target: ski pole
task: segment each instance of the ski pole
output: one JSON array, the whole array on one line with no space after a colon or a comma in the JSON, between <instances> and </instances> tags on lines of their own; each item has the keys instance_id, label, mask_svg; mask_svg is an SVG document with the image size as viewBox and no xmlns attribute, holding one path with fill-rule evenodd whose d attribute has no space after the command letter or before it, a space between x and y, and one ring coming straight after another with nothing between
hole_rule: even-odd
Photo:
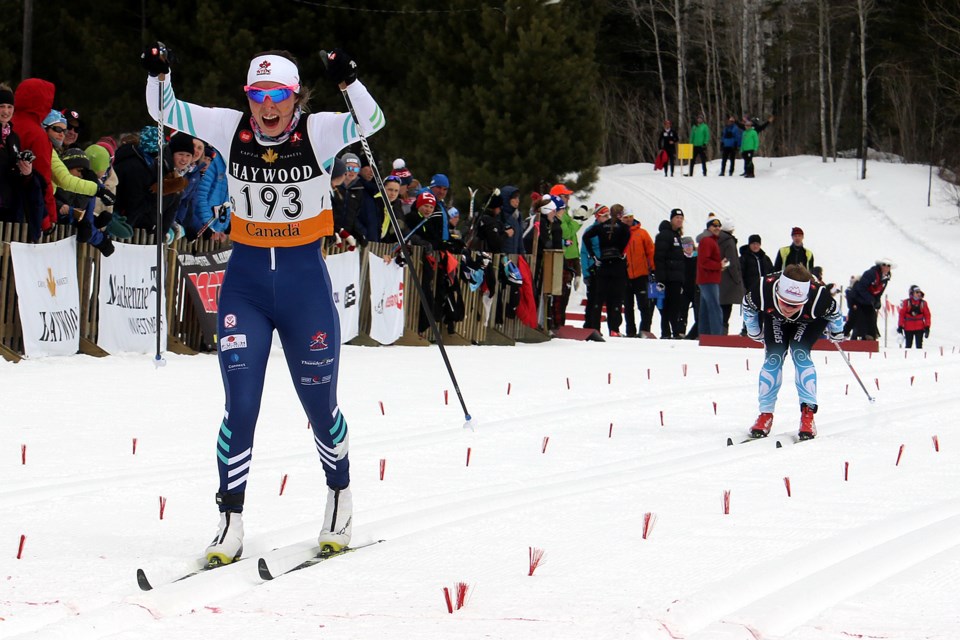
<instances>
[{"instance_id":1,"label":"ski pole","mask_svg":"<svg viewBox=\"0 0 960 640\"><path fill-rule=\"evenodd\" d=\"M163 160L164 138L163 132L164 124L164 92L165 74L159 74L158 110L159 114L157 122L158 134L157 179L157 202L156 225L155 229L157 254L156 283L157 298L156 328L155 332L156 340L155 367L163 367L166 363L161 350L162 315L163 297L163 244L165 239L162 227L163 195ZM167 56L166 49L162 42L157 44L165 60Z\"/></svg>"},{"instance_id":2,"label":"ski pole","mask_svg":"<svg viewBox=\"0 0 960 640\"><path fill-rule=\"evenodd\" d=\"M863 391L866 395L870 403L875 403L875 397L871 396L852 364L847 354L841 347L839 343L833 343L850 369Z\"/></svg>"},{"instance_id":3,"label":"ski pole","mask_svg":"<svg viewBox=\"0 0 960 640\"><path fill-rule=\"evenodd\" d=\"M411 279L420 298L421 305L433 333L449 376L463 411L465 422L463 426L472 430L475 426L467 408L443 343L441 332L434 317L430 304L425 295L422 285L414 272ZM363 127L350 98L345 85L341 85L341 93L354 122L359 140L373 173L375 180L384 202L390 202L385 189L369 144L363 131ZM392 207L385 210L396 230L401 228ZM411 265L411 257L405 243L401 243L400 248L405 262ZM320 55L325 62L327 58L327 51L321 51Z\"/></svg>"}]
</instances>

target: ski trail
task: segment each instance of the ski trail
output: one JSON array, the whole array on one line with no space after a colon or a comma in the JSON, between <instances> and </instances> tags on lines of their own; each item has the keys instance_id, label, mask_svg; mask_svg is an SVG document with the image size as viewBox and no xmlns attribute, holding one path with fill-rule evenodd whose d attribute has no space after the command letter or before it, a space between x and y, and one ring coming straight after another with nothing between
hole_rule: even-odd
<instances>
[{"instance_id":1,"label":"ski trail","mask_svg":"<svg viewBox=\"0 0 960 640\"><path fill-rule=\"evenodd\" d=\"M705 640L721 637L743 637L766 638L784 635L829 606L960 543L960 500L952 500L913 511L897 514L885 520L843 532L747 569L736 575L718 581L689 596L676 601L669 607L664 622L672 637ZM741 627L740 636L733 636L731 626ZM749 630L750 636L743 635L743 629Z\"/></svg>"}]
</instances>

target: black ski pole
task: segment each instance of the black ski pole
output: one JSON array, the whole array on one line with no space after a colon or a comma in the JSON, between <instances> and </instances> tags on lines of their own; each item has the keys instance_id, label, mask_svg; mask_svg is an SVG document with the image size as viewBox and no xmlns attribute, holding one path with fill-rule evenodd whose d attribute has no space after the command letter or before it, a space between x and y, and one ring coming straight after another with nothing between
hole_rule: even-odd
<instances>
[{"instance_id":1,"label":"black ski pole","mask_svg":"<svg viewBox=\"0 0 960 640\"><path fill-rule=\"evenodd\" d=\"M444 346L440 329L437 324L430 305L415 271L411 279L420 298L421 304L430 327L434 335L448 373L464 414L465 422L464 427L472 430L476 426L465 404L461 391ZM371 168L378 188L384 203L389 203L391 199L387 195L373 155L363 130L362 125L349 96L345 84L340 90L356 127L357 133L365 155ZM385 210L394 228L398 233L401 228L392 207L386 206ZM411 257L405 243L401 243L400 247L405 263L411 265ZM320 55L324 61L328 58L326 51L321 51Z\"/></svg>"},{"instance_id":2,"label":"black ski pole","mask_svg":"<svg viewBox=\"0 0 960 640\"><path fill-rule=\"evenodd\" d=\"M837 349L850 369L859 384L866 395L870 403L874 403L876 399L872 396L870 394L854 368L848 356L838 343L834 343Z\"/></svg>"}]
</instances>

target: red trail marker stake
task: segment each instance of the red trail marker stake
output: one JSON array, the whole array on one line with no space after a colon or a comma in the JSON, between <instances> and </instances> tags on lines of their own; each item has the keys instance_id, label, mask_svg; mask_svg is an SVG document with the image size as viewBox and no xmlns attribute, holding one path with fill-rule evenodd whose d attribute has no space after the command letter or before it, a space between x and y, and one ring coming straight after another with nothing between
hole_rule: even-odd
<instances>
[{"instance_id":1,"label":"red trail marker stake","mask_svg":"<svg viewBox=\"0 0 960 640\"><path fill-rule=\"evenodd\" d=\"M712 403L714 415L717 415L717 403L718 402L714 401Z\"/></svg>"},{"instance_id":2,"label":"red trail marker stake","mask_svg":"<svg viewBox=\"0 0 960 640\"><path fill-rule=\"evenodd\" d=\"M849 384L846 384L845 387L845 394L843 395L848 395L849 388Z\"/></svg>"},{"instance_id":3,"label":"red trail marker stake","mask_svg":"<svg viewBox=\"0 0 960 640\"><path fill-rule=\"evenodd\" d=\"M380 459L379 467L380 469L380 480L382 481L384 480L385 472L386 459Z\"/></svg>"},{"instance_id":4,"label":"red trail marker stake","mask_svg":"<svg viewBox=\"0 0 960 640\"><path fill-rule=\"evenodd\" d=\"M915 376L911 375L910 378L910 386L913 386L914 382Z\"/></svg>"},{"instance_id":5,"label":"red trail marker stake","mask_svg":"<svg viewBox=\"0 0 960 640\"><path fill-rule=\"evenodd\" d=\"M611 422L609 426L608 438L612 438L613 423Z\"/></svg>"},{"instance_id":6,"label":"red trail marker stake","mask_svg":"<svg viewBox=\"0 0 960 640\"><path fill-rule=\"evenodd\" d=\"M286 484L287 484L288 474L284 473L282 477L279 491L279 495L282 496L284 492Z\"/></svg>"},{"instance_id":7,"label":"red trail marker stake","mask_svg":"<svg viewBox=\"0 0 960 640\"><path fill-rule=\"evenodd\" d=\"M656 521L656 515L651 512L646 512L643 517L642 539L646 540L651 533Z\"/></svg>"},{"instance_id":8,"label":"red trail marker stake","mask_svg":"<svg viewBox=\"0 0 960 640\"><path fill-rule=\"evenodd\" d=\"M385 410L383 401L378 401L379 403L379 407L381 411L381 414L385 416Z\"/></svg>"},{"instance_id":9,"label":"red trail marker stake","mask_svg":"<svg viewBox=\"0 0 960 640\"><path fill-rule=\"evenodd\" d=\"M166 503L167 499L161 496L159 498L159 520L163 520L164 516Z\"/></svg>"},{"instance_id":10,"label":"red trail marker stake","mask_svg":"<svg viewBox=\"0 0 960 640\"><path fill-rule=\"evenodd\" d=\"M506 393L508 394L506 395L510 395L511 391L511 383L508 382L507 389Z\"/></svg>"},{"instance_id":11,"label":"red trail marker stake","mask_svg":"<svg viewBox=\"0 0 960 640\"><path fill-rule=\"evenodd\" d=\"M137 444L137 440L139 440L135 437L133 438L132 439L132 455L136 455Z\"/></svg>"},{"instance_id":12,"label":"red trail marker stake","mask_svg":"<svg viewBox=\"0 0 960 640\"><path fill-rule=\"evenodd\" d=\"M453 608L453 603L451 599L450 593L448 588L444 586L443 591L444 595L446 604L447 605L448 613L452 614L454 609Z\"/></svg>"},{"instance_id":13,"label":"red trail marker stake","mask_svg":"<svg viewBox=\"0 0 960 640\"><path fill-rule=\"evenodd\" d=\"M729 515L730 505L730 498L731 490L724 490L722 499L723 511L724 515Z\"/></svg>"},{"instance_id":14,"label":"red trail marker stake","mask_svg":"<svg viewBox=\"0 0 960 640\"><path fill-rule=\"evenodd\" d=\"M612 383L612 373L610 372L608 372L608 385Z\"/></svg>"},{"instance_id":15,"label":"red trail marker stake","mask_svg":"<svg viewBox=\"0 0 960 640\"><path fill-rule=\"evenodd\" d=\"M844 462L844 482L848 481L849 475L849 462Z\"/></svg>"},{"instance_id":16,"label":"red trail marker stake","mask_svg":"<svg viewBox=\"0 0 960 640\"><path fill-rule=\"evenodd\" d=\"M934 372L935 382L938 382L938 372Z\"/></svg>"},{"instance_id":17,"label":"red trail marker stake","mask_svg":"<svg viewBox=\"0 0 960 640\"><path fill-rule=\"evenodd\" d=\"M21 534L19 542L18 552L16 556L18 560L22 558L22 553L24 548L26 535Z\"/></svg>"},{"instance_id":18,"label":"red trail marker stake","mask_svg":"<svg viewBox=\"0 0 960 640\"><path fill-rule=\"evenodd\" d=\"M444 392L444 404L447 405L448 405L448 399L449 393L448 395L448 390L445 389Z\"/></svg>"},{"instance_id":19,"label":"red trail marker stake","mask_svg":"<svg viewBox=\"0 0 960 640\"><path fill-rule=\"evenodd\" d=\"M898 466L905 448L905 444L901 444L899 448L899 449L895 466Z\"/></svg>"},{"instance_id":20,"label":"red trail marker stake","mask_svg":"<svg viewBox=\"0 0 960 640\"><path fill-rule=\"evenodd\" d=\"M936 435L932 436L933 445L935 450L935 452L939 452L939 442L938 437L939 436Z\"/></svg>"},{"instance_id":21,"label":"red trail marker stake","mask_svg":"<svg viewBox=\"0 0 960 640\"><path fill-rule=\"evenodd\" d=\"M21 461L22 465L26 465L26 452L27 448L26 444L22 444L21 447Z\"/></svg>"},{"instance_id":22,"label":"red trail marker stake","mask_svg":"<svg viewBox=\"0 0 960 640\"><path fill-rule=\"evenodd\" d=\"M566 379L566 385L568 390L572 389L571 388L570 380L568 376Z\"/></svg>"},{"instance_id":23,"label":"red trail marker stake","mask_svg":"<svg viewBox=\"0 0 960 640\"><path fill-rule=\"evenodd\" d=\"M543 438L542 447L542 453L546 454L545 453L549 440L549 436L547 436Z\"/></svg>"},{"instance_id":24,"label":"red trail marker stake","mask_svg":"<svg viewBox=\"0 0 960 640\"><path fill-rule=\"evenodd\" d=\"M466 466L468 467L470 463L471 453L471 448L469 447L467 448L466 461Z\"/></svg>"},{"instance_id":25,"label":"red trail marker stake","mask_svg":"<svg viewBox=\"0 0 960 640\"><path fill-rule=\"evenodd\" d=\"M541 563L543 563L544 550L539 548L529 547L529 565L528 576L533 576L535 571Z\"/></svg>"},{"instance_id":26,"label":"red trail marker stake","mask_svg":"<svg viewBox=\"0 0 960 640\"><path fill-rule=\"evenodd\" d=\"M647 379L650 380L651 378L651 371L648 367L647 372Z\"/></svg>"},{"instance_id":27,"label":"red trail marker stake","mask_svg":"<svg viewBox=\"0 0 960 640\"><path fill-rule=\"evenodd\" d=\"M456 603L455 608L458 610L465 606L467 598L467 594L469 589L469 584L462 582L458 582L456 586Z\"/></svg>"},{"instance_id":28,"label":"red trail marker stake","mask_svg":"<svg viewBox=\"0 0 960 640\"><path fill-rule=\"evenodd\" d=\"M720 373L719 369L719 365L717 362L715 365L716 373L718 374Z\"/></svg>"},{"instance_id":29,"label":"red trail marker stake","mask_svg":"<svg viewBox=\"0 0 960 640\"><path fill-rule=\"evenodd\" d=\"M746 370L749 371L750 369L749 360L748 357L745 361L746 366Z\"/></svg>"},{"instance_id":30,"label":"red trail marker stake","mask_svg":"<svg viewBox=\"0 0 960 640\"><path fill-rule=\"evenodd\" d=\"M683 364L682 367L682 372L684 377L688 376L687 375L687 371L688 369L687 364Z\"/></svg>"},{"instance_id":31,"label":"red trail marker stake","mask_svg":"<svg viewBox=\"0 0 960 640\"><path fill-rule=\"evenodd\" d=\"M879 380L878 378L875 378L875 384L878 390L880 389Z\"/></svg>"},{"instance_id":32,"label":"red trail marker stake","mask_svg":"<svg viewBox=\"0 0 960 640\"><path fill-rule=\"evenodd\" d=\"M790 478L788 477L784 477L784 482L786 490L787 496L790 497L792 496L791 491L791 487Z\"/></svg>"},{"instance_id":33,"label":"red trail marker stake","mask_svg":"<svg viewBox=\"0 0 960 640\"><path fill-rule=\"evenodd\" d=\"M659 412L660 420L661 427L662 426L664 426L664 413L661 409Z\"/></svg>"}]
</instances>

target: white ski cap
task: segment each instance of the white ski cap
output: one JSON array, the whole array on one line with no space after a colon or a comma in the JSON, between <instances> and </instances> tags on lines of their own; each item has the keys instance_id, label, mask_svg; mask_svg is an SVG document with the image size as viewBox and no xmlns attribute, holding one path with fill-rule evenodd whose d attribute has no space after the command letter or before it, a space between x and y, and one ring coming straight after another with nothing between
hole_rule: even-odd
<instances>
[{"instance_id":1,"label":"white ski cap","mask_svg":"<svg viewBox=\"0 0 960 640\"><path fill-rule=\"evenodd\" d=\"M777 297L784 302L791 305L801 305L806 302L810 287L810 281L803 282L794 280L788 277L784 274L781 274L776 285L775 293Z\"/></svg>"},{"instance_id":2,"label":"white ski cap","mask_svg":"<svg viewBox=\"0 0 960 640\"><path fill-rule=\"evenodd\" d=\"M396 170L402 169L406 167L405 160L401 158L398 158L393 161L393 169Z\"/></svg>"},{"instance_id":3,"label":"white ski cap","mask_svg":"<svg viewBox=\"0 0 960 640\"><path fill-rule=\"evenodd\" d=\"M255 57L250 63L247 75L247 86L262 81L273 81L285 86L299 86L300 82L299 70L291 60L281 56L268 54Z\"/></svg>"}]
</instances>

